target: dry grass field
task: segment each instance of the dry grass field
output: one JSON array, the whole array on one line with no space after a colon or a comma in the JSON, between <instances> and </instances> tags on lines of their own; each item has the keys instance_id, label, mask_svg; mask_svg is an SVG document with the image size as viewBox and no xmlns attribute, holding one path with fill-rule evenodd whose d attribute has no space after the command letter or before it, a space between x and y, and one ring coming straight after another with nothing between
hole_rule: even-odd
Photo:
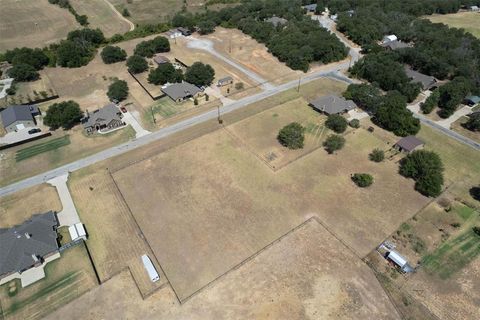
<instances>
[{"instance_id":1,"label":"dry grass field","mask_svg":"<svg viewBox=\"0 0 480 320\"><path fill-rule=\"evenodd\" d=\"M257 158L223 131L217 131L125 168L112 174L179 298L183 300L281 235L310 216L317 215L337 234L360 255L365 255L383 239L426 203L427 199L413 190L413 182L397 175L397 164L390 162L379 164L368 161L368 154L375 147L386 148L385 143L362 129L348 135L346 148L335 155L329 155L323 150L318 150L292 163L279 172L274 173ZM350 174L356 172L371 172L376 180L372 188L359 190L350 180Z\"/></svg>"},{"instance_id":2,"label":"dry grass field","mask_svg":"<svg viewBox=\"0 0 480 320\"><path fill-rule=\"evenodd\" d=\"M47 319L55 319L67 317L81 317L87 319L151 318L186 319L333 319L400 319L369 268L321 226L315 220L311 220L266 249L237 269L225 275L222 279L192 298L186 303L180 306L171 290L167 287L160 290L145 300L141 300L129 275L125 272L50 315Z\"/></svg>"},{"instance_id":3,"label":"dry grass field","mask_svg":"<svg viewBox=\"0 0 480 320\"><path fill-rule=\"evenodd\" d=\"M72 14L67 10L55 5L49 3L48 0L38 0L34 1L28 0L2 0L0 12L0 52L17 47L43 47L66 37L67 33L72 30L79 28L79 25Z\"/></svg>"},{"instance_id":4,"label":"dry grass field","mask_svg":"<svg viewBox=\"0 0 480 320\"><path fill-rule=\"evenodd\" d=\"M106 2L105 0L70 0L70 3L79 15L88 15L89 28L100 28L106 37L110 37L115 34L122 34L130 30L130 25L118 16Z\"/></svg>"},{"instance_id":5,"label":"dry grass field","mask_svg":"<svg viewBox=\"0 0 480 320\"><path fill-rule=\"evenodd\" d=\"M0 315L3 315L2 319L9 320L27 320L40 319L62 306L77 298L97 285L95 275L83 243L63 252L60 258L47 264L45 268L46 277L39 281L25 288L21 288L19 281L15 280L0 286L0 296L1 306ZM17 293L12 297L8 296L9 286L17 286Z\"/></svg>"},{"instance_id":6,"label":"dry grass field","mask_svg":"<svg viewBox=\"0 0 480 320\"><path fill-rule=\"evenodd\" d=\"M278 170L296 159L322 146L322 144L327 135L331 133L324 125L326 117L313 110L304 99L298 98L258 114L254 117L245 119L226 128L227 132L231 133L238 140L254 153L274 170ZM305 144L303 148L298 150L291 150L279 144L277 137L279 130L291 122L298 122L306 128L305 137Z\"/></svg>"},{"instance_id":7,"label":"dry grass field","mask_svg":"<svg viewBox=\"0 0 480 320\"><path fill-rule=\"evenodd\" d=\"M475 141L480 142L480 132L476 131L476 132L466 129L463 125L465 123L469 120L469 118L465 116L459 119L453 123L452 122L451 129L452 129L457 132L464 136L465 136Z\"/></svg>"},{"instance_id":8,"label":"dry grass field","mask_svg":"<svg viewBox=\"0 0 480 320\"><path fill-rule=\"evenodd\" d=\"M61 165L87 156L98 152L107 148L127 141L135 136L135 131L129 126L123 129L104 135L99 134L87 136L84 132L82 125L78 125L67 132L59 129L54 132L51 137L45 138L39 141L35 141L8 149L2 150L0 164L0 185L7 185L15 181L21 180L33 175L50 170ZM18 155L20 150L51 141L58 138L64 137L66 134L71 143L45 152L19 161Z\"/></svg>"},{"instance_id":9,"label":"dry grass field","mask_svg":"<svg viewBox=\"0 0 480 320\"><path fill-rule=\"evenodd\" d=\"M471 33L478 38L480 38L480 13L476 12L460 12L453 14L437 15L427 16L426 18L435 23L442 23L446 24L451 27L458 28L462 28Z\"/></svg>"},{"instance_id":10,"label":"dry grass field","mask_svg":"<svg viewBox=\"0 0 480 320\"><path fill-rule=\"evenodd\" d=\"M4 228L20 224L29 219L33 214L46 212L51 210L59 212L62 210L62 206L56 190L54 187L47 184L42 184L37 186L25 189L0 198L0 227Z\"/></svg>"},{"instance_id":11,"label":"dry grass field","mask_svg":"<svg viewBox=\"0 0 480 320\"><path fill-rule=\"evenodd\" d=\"M142 233L136 224L126 204L108 172L104 170L93 173L85 174L77 172L72 175L69 181L69 187L81 219L88 229L89 237L87 244L101 281L104 282L127 268L129 268L142 295L147 295L153 290L165 284L166 280L146 242L142 237ZM149 255L161 277L160 281L152 284L140 259L144 253Z\"/></svg>"}]
</instances>

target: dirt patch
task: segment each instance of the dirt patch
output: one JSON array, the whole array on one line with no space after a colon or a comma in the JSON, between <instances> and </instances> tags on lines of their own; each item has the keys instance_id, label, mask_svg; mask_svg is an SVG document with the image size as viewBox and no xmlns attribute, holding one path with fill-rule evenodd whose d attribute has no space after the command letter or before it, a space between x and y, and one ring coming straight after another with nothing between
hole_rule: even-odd
<instances>
[{"instance_id":1,"label":"dirt patch","mask_svg":"<svg viewBox=\"0 0 480 320\"><path fill-rule=\"evenodd\" d=\"M67 315L80 316L91 319L96 318L114 319L131 315L138 318L201 319L222 318L237 319L303 319L310 318L333 319L399 319L399 318L371 271L338 241L315 221L311 221L286 236L237 269L225 275L222 279L193 297L185 304L179 305L170 289L164 288L145 300L141 300L128 274L124 273L52 314L47 319L61 318Z\"/></svg>"}]
</instances>

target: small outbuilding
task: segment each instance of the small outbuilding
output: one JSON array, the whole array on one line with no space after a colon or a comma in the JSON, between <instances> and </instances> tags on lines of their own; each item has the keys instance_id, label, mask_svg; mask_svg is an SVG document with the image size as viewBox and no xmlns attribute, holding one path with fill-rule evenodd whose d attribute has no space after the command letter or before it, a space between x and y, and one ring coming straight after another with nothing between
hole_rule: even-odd
<instances>
[{"instance_id":1,"label":"small outbuilding","mask_svg":"<svg viewBox=\"0 0 480 320\"><path fill-rule=\"evenodd\" d=\"M480 8L478 6L474 5L475 6L470 6L469 10L470 8L470 11L476 12L479 12L480 10Z\"/></svg>"},{"instance_id":2,"label":"small outbuilding","mask_svg":"<svg viewBox=\"0 0 480 320\"><path fill-rule=\"evenodd\" d=\"M68 230L70 235L71 241L76 241L80 239L86 240L87 239L87 235L83 224L81 223L76 223L76 224L69 226Z\"/></svg>"},{"instance_id":3,"label":"small outbuilding","mask_svg":"<svg viewBox=\"0 0 480 320\"><path fill-rule=\"evenodd\" d=\"M393 35L388 35L384 36L383 41L382 39L382 43L384 43L384 44L389 42L398 41L398 39L396 35L392 34Z\"/></svg>"},{"instance_id":4,"label":"small outbuilding","mask_svg":"<svg viewBox=\"0 0 480 320\"><path fill-rule=\"evenodd\" d=\"M304 10L305 8L307 12L314 12L312 13L316 12L317 6L317 5L318 4L315 3L311 4L303 6Z\"/></svg>"},{"instance_id":5,"label":"small outbuilding","mask_svg":"<svg viewBox=\"0 0 480 320\"><path fill-rule=\"evenodd\" d=\"M172 29L170 29L170 30L166 32L166 34L169 38L174 39L178 37L182 36L182 32L180 31L176 28Z\"/></svg>"},{"instance_id":6,"label":"small outbuilding","mask_svg":"<svg viewBox=\"0 0 480 320\"><path fill-rule=\"evenodd\" d=\"M15 132L30 127L36 126L36 121L35 116L42 114L36 105L14 105L8 107L4 110L0 112L0 116L2 121L3 126L6 132Z\"/></svg>"},{"instance_id":7,"label":"small outbuilding","mask_svg":"<svg viewBox=\"0 0 480 320\"><path fill-rule=\"evenodd\" d=\"M170 59L165 56L158 54L156 54L153 58L154 62L158 65L164 64L166 63L170 63Z\"/></svg>"},{"instance_id":8,"label":"small outbuilding","mask_svg":"<svg viewBox=\"0 0 480 320\"><path fill-rule=\"evenodd\" d=\"M198 87L194 85L187 82L183 82L181 83L174 83L169 85L164 88L162 88L162 92L173 100L178 103L190 98L196 98L203 94L203 91Z\"/></svg>"},{"instance_id":9,"label":"small outbuilding","mask_svg":"<svg viewBox=\"0 0 480 320\"><path fill-rule=\"evenodd\" d=\"M345 99L341 97L334 95L327 95L329 96L324 96L316 99L310 102L311 106L318 111L324 113L328 115L335 114L340 114L345 113L358 107L357 106L354 101Z\"/></svg>"},{"instance_id":10,"label":"small outbuilding","mask_svg":"<svg viewBox=\"0 0 480 320\"><path fill-rule=\"evenodd\" d=\"M217 85L219 87L221 87L232 84L233 82L233 78L231 76L227 76L227 77L222 78L218 80Z\"/></svg>"},{"instance_id":11,"label":"small outbuilding","mask_svg":"<svg viewBox=\"0 0 480 320\"><path fill-rule=\"evenodd\" d=\"M183 27L179 27L178 29L177 27L177 31L181 33L184 36L189 36L193 33L188 29Z\"/></svg>"},{"instance_id":12,"label":"small outbuilding","mask_svg":"<svg viewBox=\"0 0 480 320\"><path fill-rule=\"evenodd\" d=\"M464 103L470 106L473 106L480 103L480 97L478 96L469 96L465 98Z\"/></svg>"},{"instance_id":13,"label":"small outbuilding","mask_svg":"<svg viewBox=\"0 0 480 320\"><path fill-rule=\"evenodd\" d=\"M399 267L402 272L409 273L414 271L414 270L409 264L407 260L397 252L392 250L388 253L386 258L394 263Z\"/></svg>"},{"instance_id":14,"label":"small outbuilding","mask_svg":"<svg viewBox=\"0 0 480 320\"><path fill-rule=\"evenodd\" d=\"M423 141L414 136L406 136L408 137L404 137L397 142L394 146L394 148L401 152L404 152L409 153L416 150L421 149L422 149L425 145Z\"/></svg>"}]
</instances>

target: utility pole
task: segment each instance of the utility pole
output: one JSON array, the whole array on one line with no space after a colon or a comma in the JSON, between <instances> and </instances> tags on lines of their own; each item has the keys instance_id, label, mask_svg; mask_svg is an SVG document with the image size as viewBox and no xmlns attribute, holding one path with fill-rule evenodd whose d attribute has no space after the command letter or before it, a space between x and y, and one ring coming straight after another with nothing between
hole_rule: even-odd
<instances>
[{"instance_id":1,"label":"utility pole","mask_svg":"<svg viewBox=\"0 0 480 320\"><path fill-rule=\"evenodd\" d=\"M223 124L223 120L221 119L220 110L220 105L218 105L217 108L217 116L218 122L219 124Z\"/></svg>"},{"instance_id":2,"label":"utility pole","mask_svg":"<svg viewBox=\"0 0 480 320\"><path fill-rule=\"evenodd\" d=\"M300 75L297 88L297 92L299 92L301 83L301 77Z\"/></svg>"},{"instance_id":3,"label":"utility pole","mask_svg":"<svg viewBox=\"0 0 480 320\"><path fill-rule=\"evenodd\" d=\"M229 53L231 53L232 49L232 41L230 38L229 43Z\"/></svg>"},{"instance_id":4,"label":"utility pole","mask_svg":"<svg viewBox=\"0 0 480 320\"><path fill-rule=\"evenodd\" d=\"M156 125L156 121L153 109L153 105L151 108L151 112L154 125L155 123Z\"/></svg>"}]
</instances>

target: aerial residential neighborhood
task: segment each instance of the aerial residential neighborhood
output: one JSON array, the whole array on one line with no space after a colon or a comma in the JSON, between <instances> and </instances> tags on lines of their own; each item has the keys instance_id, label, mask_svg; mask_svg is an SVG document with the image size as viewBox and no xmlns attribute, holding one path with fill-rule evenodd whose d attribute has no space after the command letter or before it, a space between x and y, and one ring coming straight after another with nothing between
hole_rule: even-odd
<instances>
[{"instance_id":1,"label":"aerial residential neighborhood","mask_svg":"<svg viewBox=\"0 0 480 320\"><path fill-rule=\"evenodd\" d=\"M430 320L479 319L480 306L480 0L361 0L171 0L2 0L0 9L0 320L35 319L413 319Z\"/></svg>"}]
</instances>

